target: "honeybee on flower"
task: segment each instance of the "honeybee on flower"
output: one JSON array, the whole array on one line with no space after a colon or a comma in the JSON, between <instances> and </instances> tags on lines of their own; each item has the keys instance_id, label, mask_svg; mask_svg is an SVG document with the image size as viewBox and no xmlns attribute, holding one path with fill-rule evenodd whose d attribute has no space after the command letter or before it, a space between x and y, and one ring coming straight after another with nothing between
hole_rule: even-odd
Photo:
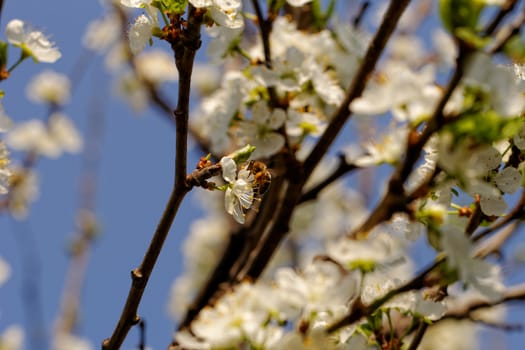
<instances>
[{"instance_id":1,"label":"honeybee on flower","mask_svg":"<svg viewBox=\"0 0 525 350\"><path fill-rule=\"evenodd\" d=\"M255 161L251 160L245 168L254 176L254 190L257 197L262 197L268 190L271 184L271 174L268 170L266 165L259 161Z\"/></svg>"},{"instance_id":2,"label":"honeybee on flower","mask_svg":"<svg viewBox=\"0 0 525 350\"><path fill-rule=\"evenodd\" d=\"M245 211L252 207L254 200L260 199L269 188L271 181L271 175L265 164L259 161L250 161L242 165L237 172L237 162L231 156L226 156L221 159L220 163L222 168L222 177L228 183L219 189L225 189L225 207L227 212L240 224L244 224L246 215Z\"/></svg>"}]
</instances>

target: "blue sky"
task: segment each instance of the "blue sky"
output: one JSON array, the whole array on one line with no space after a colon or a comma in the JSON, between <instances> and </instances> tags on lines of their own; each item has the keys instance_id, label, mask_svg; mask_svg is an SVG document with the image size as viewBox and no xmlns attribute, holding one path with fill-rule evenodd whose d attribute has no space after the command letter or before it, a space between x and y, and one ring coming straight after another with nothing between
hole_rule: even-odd
<instances>
[{"instance_id":1,"label":"blue sky","mask_svg":"<svg viewBox=\"0 0 525 350\"><path fill-rule=\"evenodd\" d=\"M6 93L3 106L14 121L46 117L46 107L28 102L25 96L25 85L35 73L48 68L68 74L82 57L87 58L89 65L71 101L65 110L81 130L85 130L88 116L95 104L104 121L101 162L97 185L96 212L102 228L102 235L92 248L83 297L79 333L92 341L97 349L102 339L110 335L118 319L130 285L130 271L139 264L168 197L173 179L174 141L174 128L162 117L153 111L137 117L124 103L111 95L112 81L105 75L101 57L89 56L82 48L81 38L88 22L102 14L103 10L97 1L33 0L5 2L0 24L2 29L10 19L19 18L50 34L64 55L56 64L50 65L24 62L2 86ZM32 206L30 218L24 223L0 215L0 255L11 264L13 274L10 280L0 288L0 332L12 323L27 325L24 309L23 256L29 256L38 268L31 276L37 282L45 326L50 331L58 309L68 260L67 245L74 228L74 217L79 204L79 188L82 167L81 156L66 155L57 160L41 159L37 165L41 186L40 199ZM139 312L147 321L148 344L155 349L164 349L169 342L175 325L165 311L172 282L182 269L181 243L191 221L202 213L194 196L188 196L175 222L143 297ZM518 349L525 338L522 333L513 333L508 349ZM132 349L137 343L137 333L133 329L122 349ZM524 312L511 312L511 321L524 320ZM192 150L188 168L192 167L200 155ZM175 102L176 88L173 84L167 92ZM490 331L500 339L506 338L506 334ZM18 54L12 51L13 59Z\"/></svg>"}]
</instances>

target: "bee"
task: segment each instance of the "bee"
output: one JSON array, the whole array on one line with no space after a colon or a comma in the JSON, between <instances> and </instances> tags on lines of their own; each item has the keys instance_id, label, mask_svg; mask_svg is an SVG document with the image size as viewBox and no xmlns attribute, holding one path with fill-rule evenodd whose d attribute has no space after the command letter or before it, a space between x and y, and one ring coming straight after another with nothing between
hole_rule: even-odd
<instances>
[{"instance_id":1,"label":"bee","mask_svg":"<svg viewBox=\"0 0 525 350\"><path fill-rule=\"evenodd\" d=\"M254 184L253 188L256 196L260 198L267 192L271 184L271 175L267 168L265 164L259 161L255 161L251 160L248 164L246 168L254 177Z\"/></svg>"}]
</instances>

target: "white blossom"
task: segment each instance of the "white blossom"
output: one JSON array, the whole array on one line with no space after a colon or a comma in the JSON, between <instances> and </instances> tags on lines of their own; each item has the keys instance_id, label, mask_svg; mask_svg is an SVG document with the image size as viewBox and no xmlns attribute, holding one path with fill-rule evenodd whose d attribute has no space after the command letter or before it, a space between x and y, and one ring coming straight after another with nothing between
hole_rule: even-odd
<instances>
[{"instance_id":1,"label":"white blossom","mask_svg":"<svg viewBox=\"0 0 525 350\"><path fill-rule=\"evenodd\" d=\"M406 146L406 138L408 130L404 127L400 127L395 129L391 129L387 134L382 136L382 139L377 142L369 142L365 144L366 154L354 160L354 163L358 166L365 167L384 163L391 164L395 164L398 162L404 151Z\"/></svg>"},{"instance_id":2,"label":"white blossom","mask_svg":"<svg viewBox=\"0 0 525 350\"><path fill-rule=\"evenodd\" d=\"M380 115L392 110L398 110L395 114L399 120L404 120L415 121L419 119L429 117L440 95L437 88L434 84L435 73L433 66L427 65L418 72L409 67L407 63L403 62L391 61L386 64L383 73L368 84L362 96L354 100L349 107L351 111L358 114L369 115ZM413 108L412 113L401 113L408 108ZM417 107L407 107L414 103L418 104Z\"/></svg>"},{"instance_id":3,"label":"white blossom","mask_svg":"<svg viewBox=\"0 0 525 350\"><path fill-rule=\"evenodd\" d=\"M404 312L407 311L411 312L414 316L421 316L428 320L434 321L439 319L444 316L446 309L445 303L441 302L436 302L426 299L421 292L412 291L407 293L399 294L385 304L385 307L394 308Z\"/></svg>"},{"instance_id":4,"label":"white blossom","mask_svg":"<svg viewBox=\"0 0 525 350\"><path fill-rule=\"evenodd\" d=\"M197 318L192 325L192 330L194 334L202 339L213 348L223 348L234 347L247 337L255 336L260 340L261 336L257 336L257 330L262 329L269 316L268 312L260 302L265 296L260 295L256 287L247 283L243 283L236 287L234 291L223 296L214 307L207 307L202 310Z\"/></svg>"},{"instance_id":5,"label":"white blossom","mask_svg":"<svg viewBox=\"0 0 525 350\"><path fill-rule=\"evenodd\" d=\"M520 115L525 109L525 97L523 94L523 87L517 79L515 73L508 67L496 65L487 54L477 53L471 57L468 63L465 81L467 85L472 85L480 87L486 92L491 105L501 117L515 117Z\"/></svg>"},{"instance_id":6,"label":"white blossom","mask_svg":"<svg viewBox=\"0 0 525 350\"><path fill-rule=\"evenodd\" d=\"M501 270L499 266L495 265L483 260L472 257L473 252L472 243L461 229L455 226L447 225L442 230L443 234L441 242L444 250L447 254L447 260L451 267L458 270L460 280L479 291L482 295L490 301L499 301L505 288L502 282Z\"/></svg>"},{"instance_id":7,"label":"white blossom","mask_svg":"<svg viewBox=\"0 0 525 350\"><path fill-rule=\"evenodd\" d=\"M20 47L36 61L48 63L54 63L61 57L61 53L47 37L41 32L33 29L22 21L18 19L14 19L7 24L6 31L6 35L9 42L14 45Z\"/></svg>"},{"instance_id":8,"label":"white blossom","mask_svg":"<svg viewBox=\"0 0 525 350\"><path fill-rule=\"evenodd\" d=\"M231 28L220 26L214 26L209 28L206 28L206 32L211 39L209 44L207 48L207 54L210 59L211 63L219 63L223 61L227 56L231 54L232 49L236 47L240 42L240 37L243 32L243 28Z\"/></svg>"},{"instance_id":9,"label":"white blossom","mask_svg":"<svg viewBox=\"0 0 525 350\"><path fill-rule=\"evenodd\" d=\"M237 222L244 225L245 219L245 215L244 210L251 208L254 198L254 192L252 184L253 180L253 176L247 169L241 169L237 174L237 166L234 160L229 157L223 157L220 162L222 169L222 177L229 185L225 193L225 207L228 214L232 215Z\"/></svg>"},{"instance_id":10,"label":"white blossom","mask_svg":"<svg viewBox=\"0 0 525 350\"><path fill-rule=\"evenodd\" d=\"M239 0L189 0L190 4L197 8L205 8L209 9L211 16L218 25L234 29L241 28L244 24L241 12L242 2Z\"/></svg>"},{"instance_id":11,"label":"white blossom","mask_svg":"<svg viewBox=\"0 0 525 350\"><path fill-rule=\"evenodd\" d=\"M135 55L141 52L152 38L152 33L154 28L159 26L156 18L152 18L143 14L137 17L134 22L129 31L129 40L131 52Z\"/></svg>"},{"instance_id":12,"label":"white blossom","mask_svg":"<svg viewBox=\"0 0 525 350\"><path fill-rule=\"evenodd\" d=\"M366 240L357 240L346 238L337 239L327 243L327 252L329 256L347 268L356 268L361 265L374 266L404 260L403 255L403 250L396 241L393 236L385 233L381 233L370 237Z\"/></svg>"},{"instance_id":13,"label":"white blossom","mask_svg":"<svg viewBox=\"0 0 525 350\"><path fill-rule=\"evenodd\" d=\"M290 268L282 268L277 271L275 280L278 287L278 292L285 301L297 310L301 310L303 315L308 319L315 316L319 317L321 312L327 312L330 318L334 320L343 315L347 307L349 300L357 295L358 291L359 274L346 273L338 266L331 262L315 261L310 264L301 272L297 272Z\"/></svg>"},{"instance_id":14,"label":"white blossom","mask_svg":"<svg viewBox=\"0 0 525 350\"><path fill-rule=\"evenodd\" d=\"M194 114L198 118L193 120L193 127L201 137L209 138L211 145L211 150L217 154L223 154L227 153L232 142L229 130L230 124L233 117L240 107L249 83L241 72L233 71L225 72L221 86L218 90L209 96L204 98L199 109Z\"/></svg>"},{"instance_id":15,"label":"white blossom","mask_svg":"<svg viewBox=\"0 0 525 350\"><path fill-rule=\"evenodd\" d=\"M253 105L251 111L251 119L242 121L239 124L238 134L242 143L246 144L250 144L256 147L252 155L252 159L257 159L269 157L281 150L285 143L284 136L276 131L282 126L286 118L286 114L284 110L277 108L272 111L270 110L266 101L260 100Z\"/></svg>"}]
</instances>

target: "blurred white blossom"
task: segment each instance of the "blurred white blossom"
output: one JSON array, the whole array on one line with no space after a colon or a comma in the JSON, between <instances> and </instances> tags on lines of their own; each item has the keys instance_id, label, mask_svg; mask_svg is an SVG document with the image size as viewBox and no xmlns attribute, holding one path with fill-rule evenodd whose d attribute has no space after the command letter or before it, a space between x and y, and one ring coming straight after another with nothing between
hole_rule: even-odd
<instances>
[{"instance_id":1,"label":"blurred white blossom","mask_svg":"<svg viewBox=\"0 0 525 350\"><path fill-rule=\"evenodd\" d=\"M490 104L501 117L515 117L521 115L525 109L525 97L523 93L523 86L516 78L514 71L507 67L495 64L490 56L481 53L477 53L470 58L464 84L477 86L484 90L487 94Z\"/></svg>"},{"instance_id":2,"label":"blurred white blossom","mask_svg":"<svg viewBox=\"0 0 525 350\"><path fill-rule=\"evenodd\" d=\"M145 79L150 83L155 84L159 84L170 81L174 81L178 79L178 74L173 57L164 51L160 50L153 50L151 51L144 52L137 56L135 61L137 71L141 77Z\"/></svg>"},{"instance_id":3,"label":"blurred white blossom","mask_svg":"<svg viewBox=\"0 0 525 350\"><path fill-rule=\"evenodd\" d=\"M30 204L38 198L39 190L38 176L35 172L28 169L17 168L13 168L11 176L11 184L9 196L9 209L15 218L20 219L25 219L27 216Z\"/></svg>"},{"instance_id":4,"label":"blurred white blossom","mask_svg":"<svg viewBox=\"0 0 525 350\"><path fill-rule=\"evenodd\" d=\"M0 258L0 286L2 286L9 278L11 274L11 269L8 263L1 257Z\"/></svg>"},{"instance_id":5,"label":"blurred white blossom","mask_svg":"<svg viewBox=\"0 0 525 350\"><path fill-rule=\"evenodd\" d=\"M0 194L7 194L10 184L11 171L8 167L9 163L10 163L9 154L4 142L0 140Z\"/></svg>"},{"instance_id":6,"label":"blurred white blossom","mask_svg":"<svg viewBox=\"0 0 525 350\"><path fill-rule=\"evenodd\" d=\"M446 225L443 229L442 243L444 251L447 253L448 261L451 267L457 269L460 280L480 292L483 297L493 302L501 300L505 287L502 282L502 276L500 267L484 260L472 257L473 251L472 242L458 226Z\"/></svg>"},{"instance_id":7,"label":"blurred white blossom","mask_svg":"<svg viewBox=\"0 0 525 350\"><path fill-rule=\"evenodd\" d=\"M83 45L90 50L101 52L111 47L119 38L121 34L120 19L115 14L111 14L99 19L94 20L89 23L83 38Z\"/></svg>"},{"instance_id":8,"label":"blurred white blossom","mask_svg":"<svg viewBox=\"0 0 525 350\"><path fill-rule=\"evenodd\" d=\"M24 350L24 332L21 326L16 325L12 325L5 329L1 335L0 333L0 349L5 350Z\"/></svg>"},{"instance_id":9,"label":"blurred white blossom","mask_svg":"<svg viewBox=\"0 0 525 350\"><path fill-rule=\"evenodd\" d=\"M70 98L71 86L70 80L66 75L50 70L45 70L39 74L33 77L33 78L29 83L26 89L26 93L29 99L35 102L48 103L62 105L68 102Z\"/></svg>"},{"instance_id":10,"label":"blurred white blossom","mask_svg":"<svg viewBox=\"0 0 525 350\"><path fill-rule=\"evenodd\" d=\"M84 339L74 335L70 334L59 334L53 341L52 350L90 350L94 349L90 342Z\"/></svg>"},{"instance_id":11,"label":"blurred white blossom","mask_svg":"<svg viewBox=\"0 0 525 350\"><path fill-rule=\"evenodd\" d=\"M82 149L83 143L80 135L76 128L68 117L61 113L54 113L49 118L47 126L41 121L36 119L25 122L15 126L8 134L6 140L7 144L14 149L29 152L36 152L37 154L53 158L59 157L63 152L76 153Z\"/></svg>"}]
</instances>

